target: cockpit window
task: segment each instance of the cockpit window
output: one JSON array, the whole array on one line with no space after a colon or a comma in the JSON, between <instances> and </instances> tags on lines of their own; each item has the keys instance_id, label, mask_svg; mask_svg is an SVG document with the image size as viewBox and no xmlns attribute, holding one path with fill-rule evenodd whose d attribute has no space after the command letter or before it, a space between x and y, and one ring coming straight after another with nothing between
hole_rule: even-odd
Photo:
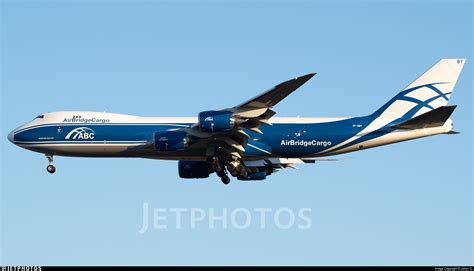
<instances>
[{"instance_id":1,"label":"cockpit window","mask_svg":"<svg viewBox=\"0 0 474 271\"><path fill-rule=\"evenodd\" d=\"M38 119L44 119L44 115L39 115L35 118Z\"/></svg>"}]
</instances>

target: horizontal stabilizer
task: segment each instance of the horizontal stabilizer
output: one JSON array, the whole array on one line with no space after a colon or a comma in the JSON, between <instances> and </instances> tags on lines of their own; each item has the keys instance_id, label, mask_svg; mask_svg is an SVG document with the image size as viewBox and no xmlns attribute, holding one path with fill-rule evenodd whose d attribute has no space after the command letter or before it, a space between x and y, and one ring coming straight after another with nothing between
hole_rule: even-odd
<instances>
[{"instance_id":1,"label":"horizontal stabilizer","mask_svg":"<svg viewBox=\"0 0 474 271\"><path fill-rule=\"evenodd\" d=\"M444 124L449 118L455 109L457 105L451 105L449 106L442 106L423 114L408 120L396 125L392 126L392 128L401 129L419 129L437 127L443 126Z\"/></svg>"}]
</instances>

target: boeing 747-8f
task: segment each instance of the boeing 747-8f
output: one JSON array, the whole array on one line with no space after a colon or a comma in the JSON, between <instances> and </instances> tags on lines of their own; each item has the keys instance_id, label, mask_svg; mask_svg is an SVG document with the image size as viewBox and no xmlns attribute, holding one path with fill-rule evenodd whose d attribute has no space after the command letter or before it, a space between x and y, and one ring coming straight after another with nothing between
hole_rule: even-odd
<instances>
[{"instance_id":1,"label":"boeing 747-8f","mask_svg":"<svg viewBox=\"0 0 474 271\"><path fill-rule=\"evenodd\" d=\"M464 64L465 59L443 59L373 113L365 116L346 118L276 118L273 107L315 75L311 73L282 83L254 98L232 108L199 112L197 118L175 118L147 117L95 112L56 112L40 114L33 120L11 132L7 137L11 142L23 148L45 154L49 162L46 170L53 174L56 170L53 161L53 156L96 157L135 157L174 160L178 161L179 177L184 178L207 178L213 173L217 174L226 185L230 182L229 174L240 180L262 180L282 168L293 167L299 163L313 163L326 157L433 135L454 133L450 117L456 106L447 104Z\"/></svg>"}]
</instances>

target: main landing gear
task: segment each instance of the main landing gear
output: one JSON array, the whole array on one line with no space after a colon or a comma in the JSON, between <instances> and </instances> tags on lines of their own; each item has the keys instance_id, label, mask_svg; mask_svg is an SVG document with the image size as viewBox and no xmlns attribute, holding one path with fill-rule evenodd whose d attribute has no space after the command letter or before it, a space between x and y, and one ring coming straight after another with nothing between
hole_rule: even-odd
<instances>
[{"instance_id":1,"label":"main landing gear","mask_svg":"<svg viewBox=\"0 0 474 271\"><path fill-rule=\"evenodd\" d=\"M53 159L53 155L51 154L46 154L46 156L48 160L48 164L47 168L46 168L49 173L52 174L56 172L56 167L52 164L54 163Z\"/></svg>"},{"instance_id":2,"label":"main landing gear","mask_svg":"<svg viewBox=\"0 0 474 271\"><path fill-rule=\"evenodd\" d=\"M207 161L211 164L213 169L219 177L220 177L222 182L227 185L228 184L230 183L230 178L227 174L226 168L225 165L216 157L211 155L207 157Z\"/></svg>"},{"instance_id":3,"label":"main landing gear","mask_svg":"<svg viewBox=\"0 0 474 271\"><path fill-rule=\"evenodd\" d=\"M217 174L221 179L222 182L227 185L228 184L230 183L230 178L227 174L226 171L223 171L223 173L217 173Z\"/></svg>"}]
</instances>

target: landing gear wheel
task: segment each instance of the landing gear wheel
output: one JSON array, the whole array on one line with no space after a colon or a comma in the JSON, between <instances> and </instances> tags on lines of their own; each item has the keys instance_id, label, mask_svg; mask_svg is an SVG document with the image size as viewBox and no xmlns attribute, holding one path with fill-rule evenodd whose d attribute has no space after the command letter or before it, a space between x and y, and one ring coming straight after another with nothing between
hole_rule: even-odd
<instances>
[{"instance_id":1,"label":"landing gear wheel","mask_svg":"<svg viewBox=\"0 0 474 271\"><path fill-rule=\"evenodd\" d=\"M52 154L46 154L47 160L48 158L48 162L47 171L51 174L52 174L56 172L56 169L54 165L52 164L54 163L53 156Z\"/></svg>"},{"instance_id":2,"label":"landing gear wheel","mask_svg":"<svg viewBox=\"0 0 474 271\"><path fill-rule=\"evenodd\" d=\"M51 174L55 173L56 171L56 169L54 165L48 165L47 167L47 171Z\"/></svg>"},{"instance_id":3,"label":"landing gear wheel","mask_svg":"<svg viewBox=\"0 0 474 271\"><path fill-rule=\"evenodd\" d=\"M225 185L226 183L226 185L230 183L230 179L227 175L223 175L221 178L221 180Z\"/></svg>"}]
</instances>

